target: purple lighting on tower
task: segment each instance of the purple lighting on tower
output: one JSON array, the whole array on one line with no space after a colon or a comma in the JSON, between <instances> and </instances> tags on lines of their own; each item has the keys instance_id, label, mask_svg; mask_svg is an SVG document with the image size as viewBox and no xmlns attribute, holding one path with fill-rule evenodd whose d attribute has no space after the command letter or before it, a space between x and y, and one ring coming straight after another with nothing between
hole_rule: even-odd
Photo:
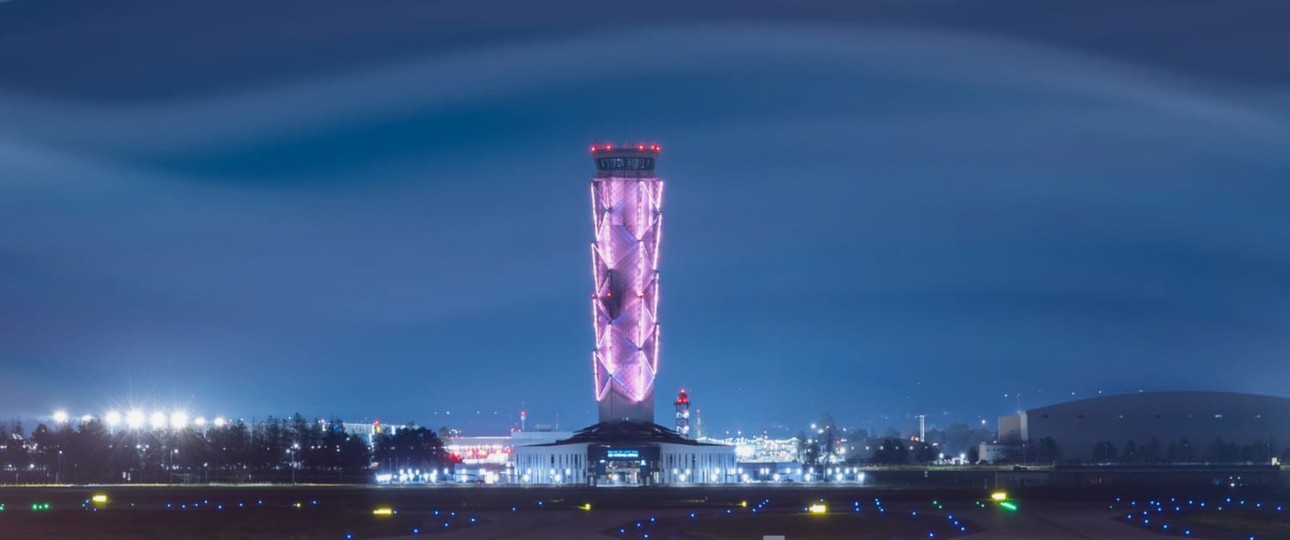
<instances>
[{"instance_id":1,"label":"purple lighting on tower","mask_svg":"<svg viewBox=\"0 0 1290 540\"><path fill-rule=\"evenodd\" d=\"M658 366L658 252L662 220L661 208L663 184L654 174L654 164L661 149L656 145L638 144L634 146L597 145L591 148L597 172L591 183L593 219L596 240L592 245L593 276L595 289L593 296L593 318L596 342L593 358L595 391L601 422L626 420L653 422L653 388Z\"/></svg>"}]
</instances>

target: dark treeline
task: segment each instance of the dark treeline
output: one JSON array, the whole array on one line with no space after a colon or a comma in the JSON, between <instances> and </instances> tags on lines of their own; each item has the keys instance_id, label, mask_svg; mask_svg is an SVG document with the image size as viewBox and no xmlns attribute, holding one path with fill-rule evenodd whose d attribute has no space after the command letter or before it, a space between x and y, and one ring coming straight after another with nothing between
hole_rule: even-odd
<instances>
[{"instance_id":1,"label":"dark treeline","mask_svg":"<svg viewBox=\"0 0 1290 540\"><path fill-rule=\"evenodd\" d=\"M1130 440L1120 445L1107 441L1097 442L1092 449L1092 461L1100 463L1141 464L1198 463L1247 464L1267 464L1275 457L1282 461L1290 458L1290 447L1279 453L1273 444L1265 441L1256 441L1252 444L1243 445L1218 438L1205 447L1197 447L1187 439L1183 438L1166 444L1154 437L1140 443Z\"/></svg>"},{"instance_id":2,"label":"dark treeline","mask_svg":"<svg viewBox=\"0 0 1290 540\"><path fill-rule=\"evenodd\" d=\"M272 418L251 424L238 420L216 427L164 429L110 429L99 420L58 424L52 428L40 423L27 434L19 421L0 427L0 483L106 483L277 482L358 483L370 482L375 471L404 467L441 468L452 464L440 438L430 429L408 425L376 436L370 447L366 436L348 433L340 420L310 421L298 414L286 419Z\"/></svg>"}]
</instances>

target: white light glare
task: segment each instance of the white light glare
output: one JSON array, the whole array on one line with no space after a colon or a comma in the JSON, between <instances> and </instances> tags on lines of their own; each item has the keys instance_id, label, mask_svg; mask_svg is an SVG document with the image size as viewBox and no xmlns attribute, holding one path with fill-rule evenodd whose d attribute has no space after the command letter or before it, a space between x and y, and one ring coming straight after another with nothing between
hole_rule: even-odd
<instances>
[{"instance_id":1,"label":"white light glare","mask_svg":"<svg viewBox=\"0 0 1290 540\"><path fill-rule=\"evenodd\" d=\"M222 417L216 417L213 422L214 426L217 427L223 427L228 422Z\"/></svg>"},{"instance_id":2,"label":"white light glare","mask_svg":"<svg viewBox=\"0 0 1290 540\"><path fill-rule=\"evenodd\" d=\"M127 424L130 428L135 429L141 428L145 422L145 418L143 413L136 409L128 412L126 419Z\"/></svg>"},{"instance_id":3,"label":"white light glare","mask_svg":"<svg viewBox=\"0 0 1290 540\"><path fill-rule=\"evenodd\" d=\"M112 411L108 411L105 416L105 420L108 426L113 427L119 425L122 420L120 413L114 410Z\"/></svg>"},{"instance_id":4,"label":"white light glare","mask_svg":"<svg viewBox=\"0 0 1290 540\"><path fill-rule=\"evenodd\" d=\"M183 411L173 411L170 417L170 426L175 429L180 429L186 427L188 420L188 415Z\"/></svg>"},{"instance_id":5,"label":"white light glare","mask_svg":"<svg viewBox=\"0 0 1290 540\"><path fill-rule=\"evenodd\" d=\"M54 413L53 418L56 423L65 423L68 419L68 415L65 411L59 410Z\"/></svg>"},{"instance_id":6,"label":"white light glare","mask_svg":"<svg viewBox=\"0 0 1290 540\"><path fill-rule=\"evenodd\" d=\"M194 424L199 427L205 426L207 420L203 417L198 417L194 420Z\"/></svg>"},{"instance_id":7,"label":"white light glare","mask_svg":"<svg viewBox=\"0 0 1290 540\"><path fill-rule=\"evenodd\" d=\"M155 411L150 417L150 424L153 429L161 429L165 427L167 423L167 417L162 411Z\"/></svg>"}]
</instances>

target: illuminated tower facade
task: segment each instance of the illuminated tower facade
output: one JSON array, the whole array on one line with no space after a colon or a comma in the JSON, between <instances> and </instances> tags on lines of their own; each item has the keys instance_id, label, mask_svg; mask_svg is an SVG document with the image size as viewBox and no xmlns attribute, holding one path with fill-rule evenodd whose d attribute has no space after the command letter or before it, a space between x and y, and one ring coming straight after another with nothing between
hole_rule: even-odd
<instances>
[{"instance_id":1,"label":"illuminated tower facade","mask_svg":"<svg viewBox=\"0 0 1290 540\"><path fill-rule=\"evenodd\" d=\"M690 418L690 402L687 394L685 390L681 389L674 403L675 409L675 431L680 435L684 437L690 437L690 432L689 420Z\"/></svg>"},{"instance_id":2,"label":"illuminated tower facade","mask_svg":"<svg viewBox=\"0 0 1290 540\"><path fill-rule=\"evenodd\" d=\"M653 422L653 389L658 366L658 252L661 236L663 182L655 176L654 169L660 149L657 145L636 144L627 146L593 145L591 151L597 172L591 183L591 192L595 241L592 246L594 289L592 296L593 317L596 342L593 357L595 392L601 422L625 421Z\"/></svg>"}]
</instances>

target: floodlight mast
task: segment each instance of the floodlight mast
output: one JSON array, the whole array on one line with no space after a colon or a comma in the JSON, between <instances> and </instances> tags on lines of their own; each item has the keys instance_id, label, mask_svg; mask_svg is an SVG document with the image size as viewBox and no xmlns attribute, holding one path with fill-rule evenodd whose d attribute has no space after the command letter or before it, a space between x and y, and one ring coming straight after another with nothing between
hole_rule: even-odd
<instances>
[{"instance_id":1,"label":"floodlight mast","mask_svg":"<svg viewBox=\"0 0 1290 540\"><path fill-rule=\"evenodd\" d=\"M595 392L601 422L622 421L653 422L653 389L658 366L658 252L661 236L663 182L655 176L654 167L661 149L657 144L638 144L631 145L593 145L591 151L597 172L591 183L595 242L591 245L594 289L592 295L593 321L596 340L593 361Z\"/></svg>"}]
</instances>

